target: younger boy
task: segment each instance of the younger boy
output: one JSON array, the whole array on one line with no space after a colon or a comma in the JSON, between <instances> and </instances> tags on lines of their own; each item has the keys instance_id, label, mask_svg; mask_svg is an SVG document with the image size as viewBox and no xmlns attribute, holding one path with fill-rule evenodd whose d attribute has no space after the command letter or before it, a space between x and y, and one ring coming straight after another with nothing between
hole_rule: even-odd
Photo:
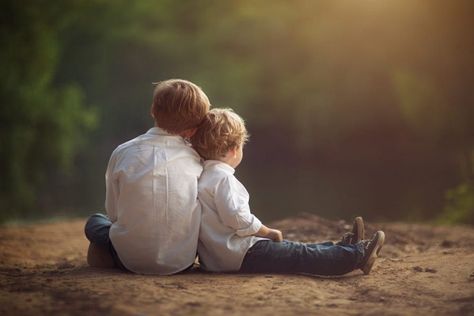
<instances>
[{"instance_id":1,"label":"younger boy","mask_svg":"<svg viewBox=\"0 0 474 316\"><path fill-rule=\"evenodd\" d=\"M250 212L249 195L245 188L234 176L234 170L241 162L243 155L243 146L248 137L243 120L230 109L214 109L209 112L196 133L191 139L194 148L205 159L203 172L199 181L198 194L202 207L202 215L198 249L201 266L206 270L218 272L228 272L237 271L245 273L308 273L320 275L341 275L360 268L365 274L369 273L384 242L384 233L380 231L376 232L371 240L361 241L361 236L345 236L341 242L337 244L330 242L315 244L308 244L283 240L282 233L278 230L266 227ZM361 228L361 218L355 221L355 228Z\"/></svg>"},{"instance_id":2,"label":"younger boy","mask_svg":"<svg viewBox=\"0 0 474 316\"><path fill-rule=\"evenodd\" d=\"M168 275L182 271L193 264L196 254L201 211L197 198L198 179L202 171L201 159L186 140L193 135L209 109L210 103L207 97L199 87L189 81L172 79L158 83L154 91L151 113L156 125L146 133L117 147L112 153L106 173L106 209L108 217L101 214L91 215L85 227L86 236L91 242L88 257L89 264L104 267L107 257L110 264L136 273Z\"/></svg>"}]
</instances>

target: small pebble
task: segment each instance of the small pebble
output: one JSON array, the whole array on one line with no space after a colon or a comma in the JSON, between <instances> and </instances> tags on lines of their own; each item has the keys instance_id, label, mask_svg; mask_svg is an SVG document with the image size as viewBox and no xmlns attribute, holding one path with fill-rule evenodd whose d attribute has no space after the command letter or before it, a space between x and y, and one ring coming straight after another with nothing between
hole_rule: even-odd
<instances>
[{"instance_id":1,"label":"small pebble","mask_svg":"<svg viewBox=\"0 0 474 316\"><path fill-rule=\"evenodd\" d=\"M469 277L470 281L474 281L474 272L472 272Z\"/></svg>"},{"instance_id":2,"label":"small pebble","mask_svg":"<svg viewBox=\"0 0 474 316\"><path fill-rule=\"evenodd\" d=\"M189 306L193 307L198 307L202 305L200 302L188 302L184 304Z\"/></svg>"},{"instance_id":3,"label":"small pebble","mask_svg":"<svg viewBox=\"0 0 474 316\"><path fill-rule=\"evenodd\" d=\"M419 266L415 266L414 268L413 266L413 270L415 270L417 272L423 272L423 268Z\"/></svg>"},{"instance_id":4,"label":"small pebble","mask_svg":"<svg viewBox=\"0 0 474 316\"><path fill-rule=\"evenodd\" d=\"M444 240L441 242L441 246L446 248L450 248L454 246L454 242L449 240Z\"/></svg>"},{"instance_id":5,"label":"small pebble","mask_svg":"<svg viewBox=\"0 0 474 316\"><path fill-rule=\"evenodd\" d=\"M431 273L435 273L438 271L436 269L430 268L425 268L424 271L427 272Z\"/></svg>"}]
</instances>

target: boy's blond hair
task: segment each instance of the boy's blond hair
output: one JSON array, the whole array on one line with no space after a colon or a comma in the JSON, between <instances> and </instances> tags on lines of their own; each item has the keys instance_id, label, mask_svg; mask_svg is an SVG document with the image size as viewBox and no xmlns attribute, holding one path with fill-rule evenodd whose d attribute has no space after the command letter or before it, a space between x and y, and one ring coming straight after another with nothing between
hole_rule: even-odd
<instances>
[{"instance_id":1,"label":"boy's blond hair","mask_svg":"<svg viewBox=\"0 0 474 316\"><path fill-rule=\"evenodd\" d=\"M151 112L157 126L172 134L178 134L186 130L197 127L210 109L210 103L208 98L201 88L191 82L180 79L171 79L156 83L153 95L153 100Z\"/></svg>"},{"instance_id":2,"label":"boy's blond hair","mask_svg":"<svg viewBox=\"0 0 474 316\"><path fill-rule=\"evenodd\" d=\"M204 159L208 160L210 159L215 160L224 157L231 150L243 146L248 139L249 136L245 127L244 120L231 109L220 109L216 108L209 111L202 122L197 131L191 139L191 142L194 148Z\"/></svg>"}]
</instances>

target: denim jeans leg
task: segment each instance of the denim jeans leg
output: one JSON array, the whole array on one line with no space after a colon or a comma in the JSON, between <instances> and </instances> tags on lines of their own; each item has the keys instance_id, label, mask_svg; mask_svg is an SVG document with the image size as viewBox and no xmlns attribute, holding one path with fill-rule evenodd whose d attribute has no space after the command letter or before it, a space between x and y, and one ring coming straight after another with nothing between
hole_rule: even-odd
<instances>
[{"instance_id":1,"label":"denim jeans leg","mask_svg":"<svg viewBox=\"0 0 474 316\"><path fill-rule=\"evenodd\" d=\"M97 213L90 216L86 223L85 228L85 234L89 241L96 244L104 246L108 246L110 242L109 233L112 223L106 215L99 213Z\"/></svg>"},{"instance_id":2,"label":"denim jeans leg","mask_svg":"<svg viewBox=\"0 0 474 316\"><path fill-rule=\"evenodd\" d=\"M321 246L331 246L335 245L335 243L331 241L325 241L327 242L315 243L306 243L307 246L313 248L317 248Z\"/></svg>"},{"instance_id":3,"label":"denim jeans leg","mask_svg":"<svg viewBox=\"0 0 474 316\"><path fill-rule=\"evenodd\" d=\"M126 268L120 260L117 253L114 248L109 236L110 226L111 228L112 223L109 218L105 214L97 213L90 216L86 223L85 228L85 234L89 241L98 245L102 246L106 249L108 249L113 259L116 266L117 267L123 270L127 270Z\"/></svg>"},{"instance_id":4,"label":"denim jeans leg","mask_svg":"<svg viewBox=\"0 0 474 316\"><path fill-rule=\"evenodd\" d=\"M340 275L348 273L358 267L363 256L364 252L362 245L330 245L329 243L317 244L306 244L298 242L285 241L281 242L265 241L260 241L250 248L245 257L241 267L240 272L249 273L307 273L319 275Z\"/></svg>"}]
</instances>

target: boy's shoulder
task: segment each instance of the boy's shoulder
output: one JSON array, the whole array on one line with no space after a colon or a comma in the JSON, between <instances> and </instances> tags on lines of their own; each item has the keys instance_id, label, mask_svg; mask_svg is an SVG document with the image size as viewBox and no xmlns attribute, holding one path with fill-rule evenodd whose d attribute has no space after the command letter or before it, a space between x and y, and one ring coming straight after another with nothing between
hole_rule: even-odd
<instances>
[{"instance_id":1,"label":"boy's shoulder","mask_svg":"<svg viewBox=\"0 0 474 316\"><path fill-rule=\"evenodd\" d=\"M204 169L201 178L202 182L207 182L207 184L220 185L224 184L228 185L238 181L234 174L234 169L227 165L223 163L219 163L215 162L205 161L204 164Z\"/></svg>"},{"instance_id":2,"label":"boy's shoulder","mask_svg":"<svg viewBox=\"0 0 474 316\"><path fill-rule=\"evenodd\" d=\"M202 194L209 194L209 191L216 196L233 196L238 197L243 195L244 199L248 198L248 192L244 185L236 178L234 174L228 172L220 168L214 168L211 170L206 170L205 168L199 180L198 187L198 191Z\"/></svg>"},{"instance_id":3,"label":"boy's shoulder","mask_svg":"<svg viewBox=\"0 0 474 316\"><path fill-rule=\"evenodd\" d=\"M117 146L110 156L115 157L126 156L135 153L142 153L152 149L153 148L161 148L165 149L173 156L177 155L181 157L185 156L192 158L200 163L201 159L197 152L180 136L158 134L152 129L147 132Z\"/></svg>"},{"instance_id":4,"label":"boy's shoulder","mask_svg":"<svg viewBox=\"0 0 474 316\"><path fill-rule=\"evenodd\" d=\"M112 157L113 156L119 155L125 151L129 148L134 146L135 145L139 144L144 135L146 135L147 134L143 134L141 135L136 137L121 144L116 147L112 153Z\"/></svg>"}]
</instances>

